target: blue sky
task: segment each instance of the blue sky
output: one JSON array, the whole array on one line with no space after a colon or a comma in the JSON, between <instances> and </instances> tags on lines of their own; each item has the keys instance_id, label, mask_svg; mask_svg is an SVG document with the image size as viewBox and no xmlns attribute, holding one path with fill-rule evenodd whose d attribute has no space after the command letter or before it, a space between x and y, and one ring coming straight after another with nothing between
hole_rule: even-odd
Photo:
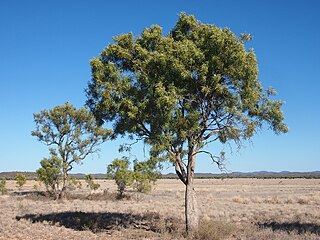
<instances>
[{"instance_id":1,"label":"blue sky","mask_svg":"<svg viewBox=\"0 0 320 240\"><path fill-rule=\"evenodd\" d=\"M289 130L288 134L277 136L265 128L254 137L251 143L244 142L244 147L239 151L225 147L228 159L227 168L231 171L307 171L320 170L320 124L316 124L320 117L319 97L320 81L320 2L315 0L295 1L246 1L138 1L72 1L44 1L2 0L0 4L0 106L1 113L0 124L0 171L35 171L39 166L39 161L48 154L48 149L29 134L35 127L32 114L62 104L67 101L78 107L82 106L86 100L84 90L91 75L89 60L99 54L107 44L112 43L112 36L130 32L140 34L143 28L155 24L162 26L165 32L170 31L177 20L179 12L184 11L188 14L192 14L202 22L215 24L220 27L228 27L237 34L250 33L255 37L248 46L254 48L259 62L259 77L264 87L272 86L279 92L278 97L286 102L283 108ZM81 165L75 166L74 172L93 173L106 172L106 165L116 157L122 157L117 151L119 145L123 140L112 142L106 142L101 147L100 157L96 156L90 157ZM196 172L220 172L206 157L198 157ZM137 146L134 153L143 160L142 146ZM221 146L214 144L208 149L214 153L220 152ZM166 165L165 172L173 172L173 169Z\"/></svg>"}]
</instances>

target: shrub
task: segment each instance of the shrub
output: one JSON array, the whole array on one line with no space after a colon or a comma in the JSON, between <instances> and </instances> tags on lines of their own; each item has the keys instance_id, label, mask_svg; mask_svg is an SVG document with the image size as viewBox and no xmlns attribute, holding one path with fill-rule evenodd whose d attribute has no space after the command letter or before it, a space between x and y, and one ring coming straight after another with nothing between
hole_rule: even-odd
<instances>
[{"instance_id":1,"label":"shrub","mask_svg":"<svg viewBox=\"0 0 320 240\"><path fill-rule=\"evenodd\" d=\"M151 191L152 189L151 183L149 179L144 175L138 172L135 172L134 175L134 180L135 180L133 184L133 188L137 191L142 193L146 193Z\"/></svg>"},{"instance_id":2,"label":"shrub","mask_svg":"<svg viewBox=\"0 0 320 240\"><path fill-rule=\"evenodd\" d=\"M132 186L136 191L144 193L151 191L152 187L152 183L154 183L160 176L160 172L156 171L157 165L157 161L150 159L146 161L138 162L136 159L134 162L134 169L133 171L129 169L129 161L126 157L122 159L115 159L108 167L108 173L111 178L115 180L118 187L119 195L122 196L124 192L127 187Z\"/></svg>"},{"instance_id":3,"label":"shrub","mask_svg":"<svg viewBox=\"0 0 320 240\"><path fill-rule=\"evenodd\" d=\"M16 183L19 189L20 191L22 187L25 183L26 183L27 179L25 175L23 174L17 174L15 177Z\"/></svg>"},{"instance_id":4,"label":"shrub","mask_svg":"<svg viewBox=\"0 0 320 240\"><path fill-rule=\"evenodd\" d=\"M61 182L62 178L61 173L62 163L61 159L54 154L52 153L50 158L45 158L40 162L41 166L41 168L40 168L36 171L38 179L39 180L45 184L46 188L49 193L57 195L59 192L59 186Z\"/></svg>"},{"instance_id":5,"label":"shrub","mask_svg":"<svg viewBox=\"0 0 320 240\"><path fill-rule=\"evenodd\" d=\"M119 196L122 197L124 192L126 188L132 185L134 180L133 175L131 170L129 170L129 161L126 157L122 159L116 159L109 165L108 166L107 171L110 177L111 175L112 179L114 179L118 187Z\"/></svg>"},{"instance_id":6,"label":"shrub","mask_svg":"<svg viewBox=\"0 0 320 240\"><path fill-rule=\"evenodd\" d=\"M90 175L86 175L85 178L85 180L87 184L87 188L88 186L90 190L90 194L93 189L94 191L100 188L100 185L94 182L93 180L94 180L93 176L89 174Z\"/></svg>"},{"instance_id":7,"label":"shrub","mask_svg":"<svg viewBox=\"0 0 320 240\"><path fill-rule=\"evenodd\" d=\"M152 185L160 176L160 172L156 171L157 167L157 161L152 160L154 159L150 159L146 161L138 162L136 159L134 162L134 172L133 174L134 178L134 182L133 186L136 191L144 193L149 192L152 190Z\"/></svg>"}]
</instances>

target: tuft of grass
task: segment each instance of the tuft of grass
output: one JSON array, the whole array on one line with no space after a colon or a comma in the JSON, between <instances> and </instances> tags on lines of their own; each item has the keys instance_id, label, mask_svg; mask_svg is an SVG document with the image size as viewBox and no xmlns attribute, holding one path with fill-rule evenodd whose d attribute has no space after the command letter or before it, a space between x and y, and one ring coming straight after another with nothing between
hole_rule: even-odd
<instances>
[{"instance_id":1,"label":"tuft of grass","mask_svg":"<svg viewBox=\"0 0 320 240\"><path fill-rule=\"evenodd\" d=\"M300 197L297 199L297 203L301 204L301 205L305 204L309 204L310 203L310 199L306 197Z\"/></svg>"},{"instance_id":2,"label":"tuft of grass","mask_svg":"<svg viewBox=\"0 0 320 240\"><path fill-rule=\"evenodd\" d=\"M232 201L236 203L244 204L248 204L249 203L249 199L238 196L236 196L232 198Z\"/></svg>"},{"instance_id":3,"label":"tuft of grass","mask_svg":"<svg viewBox=\"0 0 320 240\"><path fill-rule=\"evenodd\" d=\"M237 230L236 226L230 223L218 221L206 220L202 220L200 223L199 228L194 237L194 239L199 240L214 240L225 239L231 236Z\"/></svg>"},{"instance_id":4,"label":"tuft of grass","mask_svg":"<svg viewBox=\"0 0 320 240\"><path fill-rule=\"evenodd\" d=\"M287 199L287 201L286 199L284 203L287 204L293 204L295 202L290 198Z\"/></svg>"}]
</instances>

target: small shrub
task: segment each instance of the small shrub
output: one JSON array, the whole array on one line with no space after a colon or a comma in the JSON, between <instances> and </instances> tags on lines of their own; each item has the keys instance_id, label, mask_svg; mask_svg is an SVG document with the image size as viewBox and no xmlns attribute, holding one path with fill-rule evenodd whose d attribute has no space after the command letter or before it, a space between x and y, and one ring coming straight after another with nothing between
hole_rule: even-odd
<instances>
[{"instance_id":1,"label":"small shrub","mask_svg":"<svg viewBox=\"0 0 320 240\"><path fill-rule=\"evenodd\" d=\"M7 189L5 185L6 185L6 180L5 179L1 179L0 182L0 191L2 195L6 194L8 190Z\"/></svg>"},{"instance_id":2,"label":"small shrub","mask_svg":"<svg viewBox=\"0 0 320 240\"><path fill-rule=\"evenodd\" d=\"M112 179L114 179L118 187L119 197L121 199L126 188L132 185L134 180L132 171L130 170L129 169L129 161L126 157L122 159L115 159L108 167L107 171L110 177L111 175Z\"/></svg>"},{"instance_id":3,"label":"small shrub","mask_svg":"<svg viewBox=\"0 0 320 240\"><path fill-rule=\"evenodd\" d=\"M40 168L36 171L37 175L39 181L43 182L48 192L53 195L57 195L59 192L59 186L61 182L62 176L61 177L62 160L53 152L51 152L51 156L49 158L45 158L40 162L41 168Z\"/></svg>"},{"instance_id":4,"label":"small shrub","mask_svg":"<svg viewBox=\"0 0 320 240\"><path fill-rule=\"evenodd\" d=\"M143 180L138 182L137 181L136 187L137 191L143 193L151 192L152 188L152 186L149 180Z\"/></svg>"},{"instance_id":5,"label":"small shrub","mask_svg":"<svg viewBox=\"0 0 320 240\"><path fill-rule=\"evenodd\" d=\"M90 190L90 194L92 190L94 191L99 189L100 187L100 185L94 182L94 180L93 176L89 174L90 175L86 175L85 178L86 184L87 182L87 188L88 186Z\"/></svg>"},{"instance_id":6,"label":"small shrub","mask_svg":"<svg viewBox=\"0 0 320 240\"><path fill-rule=\"evenodd\" d=\"M152 189L152 184L154 184L157 179L161 176L160 172L157 171L157 161L151 158L150 160L138 162L136 159L134 162L134 170L133 174L134 178L134 182L133 187L136 191L144 193L150 192Z\"/></svg>"},{"instance_id":7,"label":"small shrub","mask_svg":"<svg viewBox=\"0 0 320 240\"><path fill-rule=\"evenodd\" d=\"M120 159L115 159L108 167L108 176L115 180L118 187L119 198L122 198L124 192L127 187L132 186L135 191L139 192L146 193L151 191L152 185L160 176L160 172L156 171L158 163L155 159L151 159L144 161L139 162L136 160L134 160L134 170L129 169L129 162L128 158L124 158Z\"/></svg>"},{"instance_id":8,"label":"small shrub","mask_svg":"<svg viewBox=\"0 0 320 240\"><path fill-rule=\"evenodd\" d=\"M24 184L25 186L25 184L27 180L26 176L23 174L17 174L15 177L16 183L20 191L22 187Z\"/></svg>"}]
</instances>

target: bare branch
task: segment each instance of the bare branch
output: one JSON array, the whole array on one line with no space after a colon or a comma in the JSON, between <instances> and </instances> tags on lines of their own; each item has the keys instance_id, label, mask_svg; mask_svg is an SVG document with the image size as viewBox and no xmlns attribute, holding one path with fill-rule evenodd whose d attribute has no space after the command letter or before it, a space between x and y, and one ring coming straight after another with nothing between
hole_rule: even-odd
<instances>
[{"instance_id":1,"label":"bare branch","mask_svg":"<svg viewBox=\"0 0 320 240\"><path fill-rule=\"evenodd\" d=\"M213 162L213 163L217 164L218 168L222 171L226 171L225 165L224 164L225 156L224 152L221 152L221 156L216 156L209 152L204 150L200 150L202 151L195 152L193 155L199 154L200 153L204 153L210 156L210 157Z\"/></svg>"}]
</instances>

